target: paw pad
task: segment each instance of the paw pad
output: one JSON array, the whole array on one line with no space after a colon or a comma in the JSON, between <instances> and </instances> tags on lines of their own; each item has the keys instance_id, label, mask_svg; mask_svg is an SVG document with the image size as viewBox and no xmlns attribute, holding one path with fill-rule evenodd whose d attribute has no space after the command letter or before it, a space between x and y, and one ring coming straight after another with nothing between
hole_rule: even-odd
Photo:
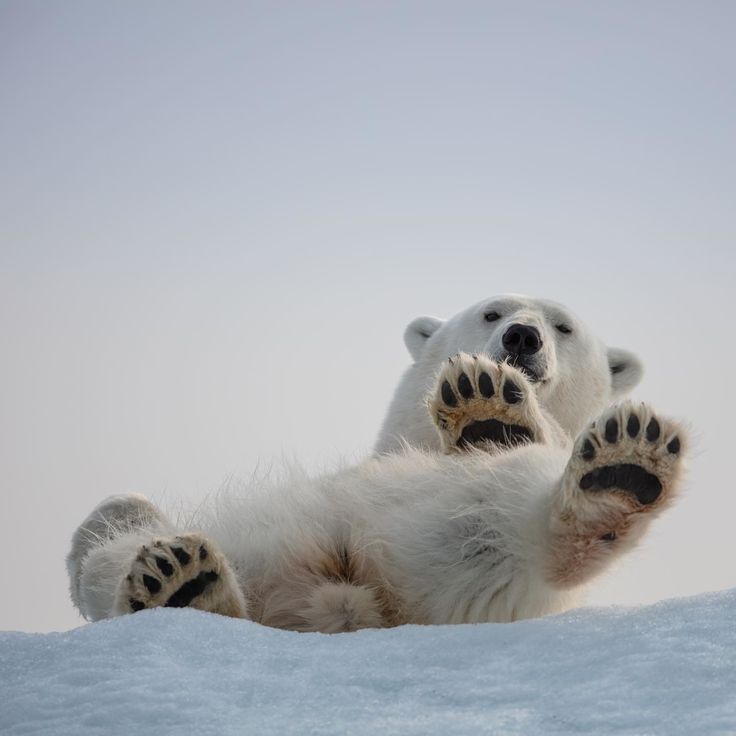
<instances>
[{"instance_id":1,"label":"paw pad","mask_svg":"<svg viewBox=\"0 0 736 736\"><path fill-rule=\"evenodd\" d=\"M144 574L142 578L144 584L146 588L150 593L155 594L160 591L162 586L160 581L153 577L149 575Z\"/></svg>"},{"instance_id":2,"label":"paw pad","mask_svg":"<svg viewBox=\"0 0 736 736\"><path fill-rule=\"evenodd\" d=\"M624 463L596 468L582 477L579 484L580 488L584 490L594 490L598 491L616 489L633 493L639 502L646 505L653 503L660 495L662 488L662 484L657 476L648 472L638 465Z\"/></svg>"},{"instance_id":3,"label":"paw pad","mask_svg":"<svg viewBox=\"0 0 736 736\"><path fill-rule=\"evenodd\" d=\"M595 456L595 449L589 438L583 442L583 447L581 453L581 457L585 460L593 460Z\"/></svg>"},{"instance_id":4,"label":"paw pad","mask_svg":"<svg viewBox=\"0 0 736 736\"><path fill-rule=\"evenodd\" d=\"M524 393L518 385L511 379L507 379L504 383L503 394L505 400L510 404L515 404L520 402L524 397Z\"/></svg>"},{"instance_id":5,"label":"paw pad","mask_svg":"<svg viewBox=\"0 0 736 736\"><path fill-rule=\"evenodd\" d=\"M170 577L174 571L174 567L169 561L162 557L157 556L155 559L156 564L158 568L166 577Z\"/></svg>"},{"instance_id":6,"label":"paw pad","mask_svg":"<svg viewBox=\"0 0 736 736\"><path fill-rule=\"evenodd\" d=\"M463 371L458 378L457 384L458 390L463 399L469 399L473 397L475 392L469 378Z\"/></svg>"},{"instance_id":7,"label":"paw pad","mask_svg":"<svg viewBox=\"0 0 736 736\"><path fill-rule=\"evenodd\" d=\"M660 427L658 422L656 418L652 416L652 418L647 426L646 433L646 437L648 441L653 442L659 438L660 434Z\"/></svg>"},{"instance_id":8,"label":"paw pad","mask_svg":"<svg viewBox=\"0 0 736 736\"><path fill-rule=\"evenodd\" d=\"M628 402L610 410L595 422L583 435L578 442L577 451L571 462L580 464L578 486L581 490L590 492L621 491L628 494L643 506L651 505L660 498L677 470L681 448L680 429L671 421L658 419L646 405L635 406Z\"/></svg>"},{"instance_id":9,"label":"paw pad","mask_svg":"<svg viewBox=\"0 0 736 736\"><path fill-rule=\"evenodd\" d=\"M489 374L483 371L479 374L478 381L478 386L481 395L486 398L491 398L494 394L494 388L492 380Z\"/></svg>"},{"instance_id":10,"label":"paw pad","mask_svg":"<svg viewBox=\"0 0 736 736\"><path fill-rule=\"evenodd\" d=\"M181 565L188 565L191 560L191 555L181 548L173 547L171 549L173 555L174 555Z\"/></svg>"},{"instance_id":11,"label":"paw pad","mask_svg":"<svg viewBox=\"0 0 736 736\"><path fill-rule=\"evenodd\" d=\"M605 438L607 442L611 443L615 443L618 439L618 435L619 429L617 420L615 418L611 418L606 422L605 429Z\"/></svg>"}]
</instances>

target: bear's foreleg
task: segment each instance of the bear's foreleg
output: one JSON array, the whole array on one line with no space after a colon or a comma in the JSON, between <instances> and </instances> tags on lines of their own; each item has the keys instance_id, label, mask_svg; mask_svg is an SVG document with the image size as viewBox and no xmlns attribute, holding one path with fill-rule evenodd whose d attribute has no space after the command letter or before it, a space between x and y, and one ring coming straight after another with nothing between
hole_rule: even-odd
<instances>
[{"instance_id":1,"label":"bear's foreleg","mask_svg":"<svg viewBox=\"0 0 736 736\"><path fill-rule=\"evenodd\" d=\"M547 558L547 578L556 586L573 587L590 579L615 558L633 547L657 515L672 504L682 477L685 433L676 422L656 416L650 407L626 402L608 410L577 440L552 505L549 546Z\"/></svg>"}]
</instances>

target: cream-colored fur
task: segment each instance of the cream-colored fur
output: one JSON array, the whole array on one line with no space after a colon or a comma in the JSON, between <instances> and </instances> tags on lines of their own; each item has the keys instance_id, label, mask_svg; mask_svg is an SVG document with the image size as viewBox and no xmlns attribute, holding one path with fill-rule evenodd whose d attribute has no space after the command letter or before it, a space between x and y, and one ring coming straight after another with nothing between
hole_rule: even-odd
<instances>
[{"instance_id":1,"label":"cream-colored fur","mask_svg":"<svg viewBox=\"0 0 736 736\"><path fill-rule=\"evenodd\" d=\"M205 586L187 604L292 630L333 632L410 623L506 622L563 610L572 606L585 583L640 538L651 520L672 502L680 481L685 444L683 429L673 422L656 417L650 407L625 403L608 410L572 445L535 400L534 389L520 372L486 359L461 354L442 368L428 402L447 452L436 453L405 447L403 452L380 456L333 475L311 478L294 471L282 481L262 481L221 495L185 530L174 529L161 512L140 496L116 497L104 503L77 529L68 561L74 602L90 621L146 607L181 604L186 584ZM528 427L530 440L510 447L456 445L461 426L491 419ZM493 396L483 398L479 384L481 369L495 382ZM443 404L442 384L447 380L455 391L455 406ZM472 397L465 383L463 397L458 384L461 372L472 373ZM511 378L518 391L504 402L504 382Z\"/></svg>"}]
</instances>

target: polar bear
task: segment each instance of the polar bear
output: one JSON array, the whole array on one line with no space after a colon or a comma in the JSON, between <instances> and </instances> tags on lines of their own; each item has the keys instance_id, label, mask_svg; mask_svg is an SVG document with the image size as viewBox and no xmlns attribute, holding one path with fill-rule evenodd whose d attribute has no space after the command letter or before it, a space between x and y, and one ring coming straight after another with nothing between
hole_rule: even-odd
<instances>
[{"instance_id":1,"label":"polar bear","mask_svg":"<svg viewBox=\"0 0 736 736\"><path fill-rule=\"evenodd\" d=\"M481 301L446 321L430 316L418 317L409 324L404 333L404 340L414 362L405 373L396 390L375 447L377 453L400 451L404 444L436 450L442 449L441 438L425 405L425 399L434 383L439 365L447 358L460 352L486 355L498 362L508 361L520 368L534 385L537 398L542 408L559 426L570 439L574 438L591 419L616 400L626 395L641 380L643 369L635 354L622 349L607 347L570 311L558 303L516 295L505 295Z\"/></svg>"},{"instance_id":2,"label":"polar bear","mask_svg":"<svg viewBox=\"0 0 736 736\"><path fill-rule=\"evenodd\" d=\"M439 360L425 403L426 421L415 412L411 396L419 403L421 394L405 377L384 428L383 452L337 474L309 478L296 472L282 481L254 482L239 493L222 495L186 527L178 527L142 495L115 496L99 505L75 532L67 561L73 601L88 620L96 620L149 608L188 606L291 630L333 632L416 623L507 622L564 610L575 604L586 583L639 540L655 516L672 504L681 483L687 440L681 425L629 400L605 408L591 424L588 415L631 387L642 370L631 354L605 348L567 310L550 302L508 297L476 306L443 325L434 320L413 323L407 341L419 365L430 353ZM413 417L407 420L396 407L397 400Z\"/></svg>"}]
</instances>

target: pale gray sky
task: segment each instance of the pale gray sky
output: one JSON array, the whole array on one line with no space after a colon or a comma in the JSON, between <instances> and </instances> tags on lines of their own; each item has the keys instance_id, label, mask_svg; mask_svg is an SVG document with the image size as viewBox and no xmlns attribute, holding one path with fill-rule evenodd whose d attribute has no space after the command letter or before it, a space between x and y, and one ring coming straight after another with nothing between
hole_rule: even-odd
<instances>
[{"instance_id":1,"label":"pale gray sky","mask_svg":"<svg viewBox=\"0 0 736 736\"><path fill-rule=\"evenodd\" d=\"M728 2L217 2L45 2L0 0L0 489L3 495L0 629L58 630L80 624L68 600L63 560L70 535L92 506L108 493L137 490L159 499L196 501L226 478L287 455L315 468L368 453L407 356L400 338L405 324L420 313L447 316L486 296L510 290L557 299L582 314L607 342L638 351L648 370L635 395L691 423L697 440L688 490L679 506L660 520L642 549L592 590L592 603L634 603L736 585L730 413L736 409L727 369L734 361L734 216L736 89L735 4Z\"/></svg>"}]
</instances>

